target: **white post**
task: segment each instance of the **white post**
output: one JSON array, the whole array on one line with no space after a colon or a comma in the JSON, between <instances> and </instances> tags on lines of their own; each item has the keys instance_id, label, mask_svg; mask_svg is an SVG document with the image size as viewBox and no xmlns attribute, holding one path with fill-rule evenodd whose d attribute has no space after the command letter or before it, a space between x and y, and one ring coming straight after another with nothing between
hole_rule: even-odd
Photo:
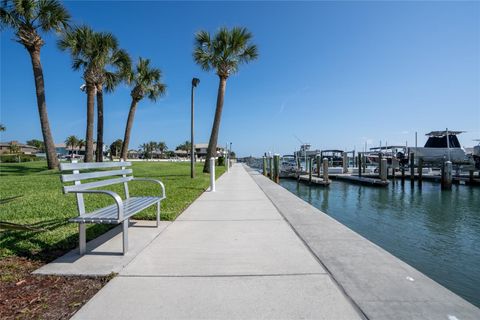
<instances>
[{"instance_id":1,"label":"white post","mask_svg":"<svg viewBox=\"0 0 480 320\"><path fill-rule=\"evenodd\" d=\"M210 192L215 192L215 157L211 157L210 160Z\"/></svg>"}]
</instances>

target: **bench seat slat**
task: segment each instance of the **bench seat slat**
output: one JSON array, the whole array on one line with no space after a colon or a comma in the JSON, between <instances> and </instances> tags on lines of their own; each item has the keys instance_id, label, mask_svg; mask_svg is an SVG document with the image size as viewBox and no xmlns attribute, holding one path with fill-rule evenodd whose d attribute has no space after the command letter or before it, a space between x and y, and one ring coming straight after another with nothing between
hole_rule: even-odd
<instances>
[{"instance_id":1,"label":"bench seat slat","mask_svg":"<svg viewBox=\"0 0 480 320\"><path fill-rule=\"evenodd\" d=\"M114 204L109 206L92 212L84 215L73 218L69 220L70 222L99 223L119 223L117 215L117 208L116 204ZM124 220L161 200L161 197L133 197L127 199L123 201L124 209Z\"/></svg>"},{"instance_id":2,"label":"bench seat slat","mask_svg":"<svg viewBox=\"0 0 480 320\"><path fill-rule=\"evenodd\" d=\"M81 180L97 178L112 176L125 175L130 174L132 173L132 169L126 169L124 170L117 170L101 171L84 173L74 174L67 174L61 175L61 178L62 182L80 181Z\"/></svg>"},{"instance_id":3,"label":"bench seat slat","mask_svg":"<svg viewBox=\"0 0 480 320\"><path fill-rule=\"evenodd\" d=\"M65 193L72 191L86 190L115 184L126 182L128 182L132 180L133 176L128 176L130 177L124 177L104 180L86 183L82 184L65 186L63 188Z\"/></svg>"},{"instance_id":4,"label":"bench seat slat","mask_svg":"<svg viewBox=\"0 0 480 320\"><path fill-rule=\"evenodd\" d=\"M123 161L125 162L98 162L94 163L88 162L90 163L61 163L60 165L60 169L61 171L72 170L80 170L93 169L106 168L123 167L132 166L131 162Z\"/></svg>"}]
</instances>

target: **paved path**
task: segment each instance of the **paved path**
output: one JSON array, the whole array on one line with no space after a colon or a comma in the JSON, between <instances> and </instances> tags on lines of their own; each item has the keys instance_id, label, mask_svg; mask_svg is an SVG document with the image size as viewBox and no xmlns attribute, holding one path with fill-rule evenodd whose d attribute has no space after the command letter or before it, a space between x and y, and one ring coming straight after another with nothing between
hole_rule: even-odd
<instances>
[{"instance_id":1,"label":"paved path","mask_svg":"<svg viewBox=\"0 0 480 320\"><path fill-rule=\"evenodd\" d=\"M190 206L176 221L171 224L125 267L116 278L111 281L75 315L75 319L292 319L304 318L325 319L361 319L357 310L280 214L276 208L241 165L236 165L217 181L217 193L205 193Z\"/></svg>"}]
</instances>

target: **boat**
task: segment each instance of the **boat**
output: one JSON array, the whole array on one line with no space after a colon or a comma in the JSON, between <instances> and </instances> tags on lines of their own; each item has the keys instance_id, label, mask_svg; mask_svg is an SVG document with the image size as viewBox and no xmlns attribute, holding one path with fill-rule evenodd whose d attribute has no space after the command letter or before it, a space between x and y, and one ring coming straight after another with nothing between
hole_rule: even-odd
<instances>
[{"instance_id":1,"label":"boat","mask_svg":"<svg viewBox=\"0 0 480 320\"><path fill-rule=\"evenodd\" d=\"M369 163L372 163L377 165L379 164L380 154L381 154L383 159L387 159L387 165L393 165L393 159L398 160L398 164L405 165L408 161L406 154L407 150L406 146L392 145L376 147L370 148L370 152L363 153L367 159Z\"/></svg>"},{"instance_id":2,"label":"boat","mask_svg":"<svg viewBox=\"0 0 480 320\"><path fill-rule=\"evenodd\" d=\"M296 177L297 169L297 164L296 157L293 155L284 155L281 157L280 172L280 178L294 178Z\"/></svg>"},{"instance_id":3,"label":"boat","mask_svg":"<svg viewBox=\"0 0 480 320\"><path fill-rule=\"evenodd\" d=\"M476 139L473 141L478 141L478 145L473 147L473 152L472 156L475 163L475 168L480 170L480 139Z\"/></svg>"},{"instance_id":4,"label":"boat","mask_svg":"<svg viewBox=\"0 0 480 320\"><path fill-rule=\"evenodd\" d=\"M414 153L415 159L416 160L420 158L425 162L436 163L440 163L448 160L458 164L469 163L464 147L462 148L458 139L456 136L464 132L462 131L453 131L446 130L442 131L434 131L427 133L428 139L424 147L409 147L409 154Z\"/></svg>"}]
</instances>

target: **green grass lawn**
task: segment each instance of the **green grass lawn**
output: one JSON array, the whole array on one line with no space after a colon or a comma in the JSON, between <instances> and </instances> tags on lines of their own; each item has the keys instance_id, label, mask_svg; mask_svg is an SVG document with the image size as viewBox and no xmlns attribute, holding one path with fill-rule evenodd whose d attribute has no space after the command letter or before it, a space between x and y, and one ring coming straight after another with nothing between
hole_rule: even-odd
<instances>
[{"instance_id":1,"label":"green grass lawn","mask_svg":"<svg viewBox=\"0 0 480 320\"><path fill-rule=\"evenodd\" d=\"M0 221L23 224L42 229L42 231L13 231L9 230L0 232L0 258L13 255L21 256L48 261L77 246L78 236L77 224L68 223L68 219L77 215L75 195L71 194L63 195L58 170L46 170L46 162L40 161L31 163L0 164ZM165 184L167 199L162 202L161 218L165 220L173 220L209 186L209 175L202 173L202 164L196 164L196 178L192 180L190 176L190 165L186 162L133 162L133 176L155 178L161 180ZM135 181L129 183L130 195L158 195L160 191L157 184L146 182ZM110 197L99 195L85 195L87 211L103 207L114 202ZM87 227L87 238L92 239L113 226L93 224ZM156 215L155 206L136 215L134 219L155 219ZM123 198L123 186L119 184L105 188L119 193ZM217 177L224 172L224 167L217 167Z\"/></svg>"}]
</instances>

